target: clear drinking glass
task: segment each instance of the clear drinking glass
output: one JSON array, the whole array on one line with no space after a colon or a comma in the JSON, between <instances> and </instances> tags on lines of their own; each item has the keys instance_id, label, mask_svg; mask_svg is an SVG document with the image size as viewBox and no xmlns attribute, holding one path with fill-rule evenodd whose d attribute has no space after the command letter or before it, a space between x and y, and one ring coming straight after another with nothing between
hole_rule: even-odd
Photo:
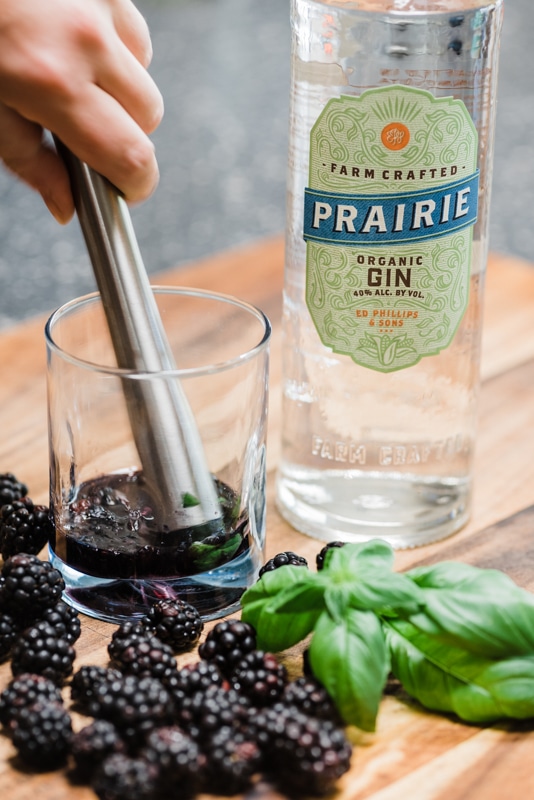
<instances>
[{"instance_id":1,"label":"clear drinking glass","mask_svg":"<svg viewBox=\"0 0 534 800\"><path fill-rule=\"evenodd\" d=\"M154 287L156 300L177 367L175 371L142 373L118 369L99 293L70 301L51 316L46 325L50 467L50 506L56 533L50 544L50 560L65 578L65 600L86 614L110 621L143 615L156 599L178 597L196 606L206 620L234 611L244 590L255 581L262 558L265 530L265 453L270 323L261 311L230 296L184 288ZM169 530L143 472L134 441L126 403L128 382L179 382L193 413L222 510L222 521ZM184 505L196 503L195 497L184 497Z\"/></svg>"}]
</instances>

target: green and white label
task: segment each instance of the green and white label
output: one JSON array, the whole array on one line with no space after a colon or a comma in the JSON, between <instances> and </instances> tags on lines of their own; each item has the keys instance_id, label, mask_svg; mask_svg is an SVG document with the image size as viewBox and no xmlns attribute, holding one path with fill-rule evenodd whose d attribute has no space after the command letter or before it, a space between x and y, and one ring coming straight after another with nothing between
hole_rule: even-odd
<instances>
[{"instance_id":1,"label":"green and white label","mask_svg":"<svg viewBox=\"0 0 534 800\"><path fill-rule=\"evenodd\" d=\"M322 342L336 353L348 355L358 364L384 373L412 366L426 356L435 355L449 346L468 305L472 237L478 209L477 132L463 102L452 98L436 99L426 91L400 86L370 89L358 97L344 96L329 101L311 131L309 183L304 197L304 237L307 243L306 302Z\"/></svg>"}]
</instances>

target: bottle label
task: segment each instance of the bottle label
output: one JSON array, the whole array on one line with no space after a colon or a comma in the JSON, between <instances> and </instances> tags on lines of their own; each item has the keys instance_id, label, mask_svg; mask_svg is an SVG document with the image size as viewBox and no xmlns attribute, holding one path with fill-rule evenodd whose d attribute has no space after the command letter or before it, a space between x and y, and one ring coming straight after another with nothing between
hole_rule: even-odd
<instances>
[{"instance_id":1,"label":"bottle label","mask_svg":"<svg viewBox=\"0 0 534 800\"><path fill-rule=\"evenodd\" d=\"M306 301L321 341L335 352L350 356L357 364L385 373L413 366L424 357L435 355L450 345L468 305L472 238L478 209L477 131L463 102L452 98L437 98L425 91L401 85L368 90L358 97L344 96L329 100L311 131L309 184L304 197L304 236L307 246Z\"/></svg>"}]
</instances>

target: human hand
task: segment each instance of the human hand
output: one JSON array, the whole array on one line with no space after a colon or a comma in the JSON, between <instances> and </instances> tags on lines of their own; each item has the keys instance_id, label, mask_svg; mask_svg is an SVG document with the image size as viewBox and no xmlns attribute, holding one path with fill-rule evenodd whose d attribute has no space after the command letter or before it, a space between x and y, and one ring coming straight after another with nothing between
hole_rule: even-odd
<instances>
[{"instance_id":1,"label":"human hand","mask_svg":"<svg viewBox=\"0 0 534 800\"><path fill-rule=\"evenodd\" d=\"M163 106L161 95L147 71L152 52L147 24L130 0L46 0L0 0L0 158L8 168L40 193L52 214L63 224L71 218L74 208L68 174L62 161L43 135L43 130L50 130L77 156L106 177L132 202L144 200L157 186L158 169L153 146L148 136L161 121Z\"/></svg>"}]
</instances>

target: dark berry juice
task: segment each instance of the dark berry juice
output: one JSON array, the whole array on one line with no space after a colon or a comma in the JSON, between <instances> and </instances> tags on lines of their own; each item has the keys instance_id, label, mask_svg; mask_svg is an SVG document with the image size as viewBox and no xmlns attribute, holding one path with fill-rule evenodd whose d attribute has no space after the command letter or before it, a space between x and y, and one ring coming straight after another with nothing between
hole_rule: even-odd
<instances>
[{"instance_id":1,"label":"dark berry juice","mask_svg":"<svg viewBox=\"0 0 534 800\"><path fill-rule=\"evenodd\" d=\"M251 531L249 515L241 509L240 497L226 484L215 479L222 515L221 520L168 531L158 524L157 511L141 472L134 471L107 475L80 485L61 513L54 513L56 529L50 548L51 561L62 573L66 583L65 599L84 613L111 621L145 614L149 606L158 599L178 597L194 604L206 620L229 613L238 606L241 594L254 580L262 556Z\"/></svg>"}]
</instances>

